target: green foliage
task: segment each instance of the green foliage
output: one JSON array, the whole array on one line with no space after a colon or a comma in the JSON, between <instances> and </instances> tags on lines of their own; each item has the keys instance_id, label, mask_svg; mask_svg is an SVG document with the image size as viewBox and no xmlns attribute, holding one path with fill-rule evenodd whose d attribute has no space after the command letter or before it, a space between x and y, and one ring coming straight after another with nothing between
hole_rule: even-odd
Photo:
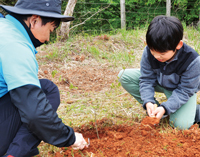
<instances>
[{"instance_id":1,"label":"green foliage","mask_svg":"<svg viewBox=\"0 0 200 157\"><path fill-rule=\"evenodd\" d=\"M58 72L57 71L57 70L54 70L53 69L52 74L53 79Z\"/></svg>"},{"instance_id":2,"label":"green foliage","mask_svg":"<svg viewBox=\"0 0 200 157\"><path fill-rule=\"evenodd\" d=\"M10 6L16 5L14 4L18 1L16 0L1 0L0 3L0 4L7 5L12 5Z\"/></svg>"},{"instance_id":3,"label":"green foliage","mask_svg":"<svg viewBox=\"0 0 200 157\"><path fill-rule=\"evenodd\" d=\"M79 24L85 21L83 25L76 27L74 31L78 33L87 31L91 35L94 31L98 31L100 33L110 31L121 28L120 7L120 0L82 0L77 2L74 12L75 22L74 20L73 25ZM166 0L130 0L126 2L126 29L133 29L139 27L139 28L146 27L155 16L160 15L166 15ZM200 4L199 0L173 0L171 4L171 15L178 17L181 21L185 21L186 25L194 24L196 25L199 19ZM104 11L98 12L100 10L104 8L106 8ZM92 17L90 16L95 15ZM97 12L99 13L95 14ZM88 19L90 20L85 20Z\"/></svg>"},{"instance_id":4,"label":"green foliage","mask_svg":"<svg viewBox=\"0 0 200 157\"><path fill-rule=\"evenodd\" d=\"M90 35L95 33L95 35L100 34L107 32L114 32L121 27L120 2L120 0L79 0L76 4L73 15L75 19L71 24L71 26L79 24L83 22L85 23L76 27L69 32L71 33L86 33ZM128 30L138 28L142 28L148 26L150 22L155 16L160 15L166 15L166 0L129 0L125 2L126 14L126 29ZM171 0L171 15L178 18L187 25L192 25L197 26L197 22L199 21L200 4L200 0ZM9 5L13 6L17 0L1 0L0 4ZM62 0L62 14L64 13L68 0ZM56 41L56 33L54 32L51 36L51 42Z\"/></svg>"},{"instance_id":5,"label":"green foliage","mask_svg":"<svg viewBox=\"0 0 200 157\"><path fill-rule=\"evenodd\" d=\"M78 87L75 87L71 82L69 88L72 89L78 89Z\"/></svg>"},{"instance_id":6,"label":"green foliage","mask_svg":"<svg viewBox=\"0 0 200 157\"><path fill-rule=\"evenodd\" d=\"M17 1L18 0L0 0L0 4L5 5L14 6ZM0 9L0 13L2 13L4 15L8 14L1 8Z\"/></svg>"},{"instance_id":7,"label":"green foliage","mask_svg":"<svg viewBox=\"0 0 200 157\"><path fill-rule=\"evenodd\" d=\"M173 4L172 5L172 15L176 16L177 17L182 21L183 21L188 25L193 24L195 23L196 25L199 19L200 5L200 1L198 0L189 0L191 1L185 0L175 0Z\"/></svg>"}]
</instances>

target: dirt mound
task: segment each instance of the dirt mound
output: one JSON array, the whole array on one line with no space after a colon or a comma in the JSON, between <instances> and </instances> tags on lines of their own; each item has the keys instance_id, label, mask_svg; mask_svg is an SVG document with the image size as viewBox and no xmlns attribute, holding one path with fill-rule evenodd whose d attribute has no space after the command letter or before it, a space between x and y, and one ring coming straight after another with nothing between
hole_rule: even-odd
<instances>
[{"instance_id":1,"label":"dirt mound","mask_svg":"<svg viewBox=\"0 0 200 157\"><path fill-rule=\"evenodd\" d=\"M155 117L151 117L147 116L141 121L141 124L146 125L150 125L148 126L154 127L159 124L160 120Z\"/></svg>"},{"instance_id":2,"label":"dirt mound","mask_svg":"<svg viewBox=\"0 0 200 157\"><path fill-rule=\"evenodd\" d=\"M84 156L97 157L112 157L139 156L143 157L150 156L179 156L200 156L200 130L198 129L198 125L194 125L188 130L183 131L174 129L170 132L162 133L158 128L160 127L153 127L139 123L135 123L131 122L132 124L131 126L126 124L120 125L115 125L109 120L104 119L97 122L98 133L96 130L95 124L91 122L88 126L84 126L84 125L80 128L75 128L75 130L82 133L88 142L88 137L90 140L90 144L89 148L82 150L72 150L72 148L61 148L61 151L56 153L55 157L71 156L80 157Z\"/></svg>"}]
</instances>

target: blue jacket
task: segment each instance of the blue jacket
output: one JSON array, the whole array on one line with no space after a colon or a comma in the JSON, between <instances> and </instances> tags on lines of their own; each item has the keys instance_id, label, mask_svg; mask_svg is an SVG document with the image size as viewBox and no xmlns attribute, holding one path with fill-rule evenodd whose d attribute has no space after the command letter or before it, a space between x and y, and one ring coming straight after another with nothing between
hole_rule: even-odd
<instances>
[{"instance_id":1,"label":"blue jacket","mask_svg":"<svg viewBox=\"0 0 200 157\"><path fill-rule=\"evenodd\" d=\"M38 66L35 55L37 52L31 40L29 35L23 25L16 19L12 15L8 15L4 18L0 18L0 79L0 97L4 96L5 94L9 92L11 99L12 103L17 107L22 121L39 139L56 146L61 147L68 146L72 145L75 141L75 135L73 129L70 127L65 125L54 110L49 102L46 98L46 96L42 90L40 84L38 77Z\"/></svg>"},{"instance_id":2,"label":"blue jacket","mask_svg":"<svg viewBox=\"0 0 200 157\"><path fill-rule=\"evenodd\" d=\"M155 59L153 55L152 55L148 46L145 47L141 61L141 67L140 72L141 70L140 83L140 90L141 98L143 101L143 107L146 109L145 103L150 102L155 103L154 96L154 88L157 84L167 89L168 90L173 91L171 96L169 97L167 101L162 103L161 106L165 107L166 113L164 113L168 115L175 112L184 104L188 101L191 96L199 90L200 86L200 57L196 51L184 43L181 49L177 51L176 55L172 61L162 63Z\"/></svg>"},{"instance_id":3,"label":"blue jacket","mask_svg":"<svg viewBox=\"0 0 200 157\"><path fill-rule=\"evenodd\" d=\"M11 90L24 85L31 84L40 87L40 85L37 74L38 74L38 66L35 55L37 52L28 34L25 29L20 22L13 17L7 14L6 18L0 18L0 40L1 38L0 47L0 97L1 97Z\"/></svg>"},{"instance_id":4,"label":"blue jacket","mask_svg":"<svg viewBox=\"0 0 200 157\"><path fill-rule=\"evenodd\" d=\"M4 18L4 15L0 13L0 18Z\"/></svg>"}]
</instances>

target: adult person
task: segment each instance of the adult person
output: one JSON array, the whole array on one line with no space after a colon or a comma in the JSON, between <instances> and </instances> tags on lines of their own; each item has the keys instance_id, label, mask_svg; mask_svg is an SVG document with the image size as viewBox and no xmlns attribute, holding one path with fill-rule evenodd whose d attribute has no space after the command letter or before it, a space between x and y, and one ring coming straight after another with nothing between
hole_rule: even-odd
<instances>
[{"instance_id":1,"label":"adult person","mask_svg":"<svg viewBox=\"0 0 200 157\"><path fill-rule=\"evenodd\" d=\"M38 80L38 65L35 56L37 52L36 48L49 40L51 31L52 32L59 26L60 21L65 22L74 20L74 17L61 15L61 0L18 0L14 7L10 6L0 5L8 14L4 18L0 18L0 156L9 157L28 157L36 155L39 153L37 147L42 140L57 147L66 147L71 146L75 149L82 149L88 145L81 134L74 132L72 128L64 124L57 114L56 111L60 103L59 91L56 85L52 81L45 79Z\"/></svg>"}]
</instances>

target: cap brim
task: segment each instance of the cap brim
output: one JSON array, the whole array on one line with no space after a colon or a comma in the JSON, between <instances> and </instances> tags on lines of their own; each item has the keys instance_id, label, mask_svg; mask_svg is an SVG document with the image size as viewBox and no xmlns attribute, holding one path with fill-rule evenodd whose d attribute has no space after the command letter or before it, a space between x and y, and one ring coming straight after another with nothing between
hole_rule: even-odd
<instances>
[{"instance_id":1,"label":"cap brim","mask_svg":"<svg viewBox=\"0 0 200 157\"><path fill-rule=\"evenodd\" d=\"M34 10L28 9L23 9L11 6L0 5L0 7L6 11L6 12L11 13L9 12L22 15L37 15L41 16L46 17L58 18L61 19L62 22L66 22L73 21L74 19L74 17L70 16L61 15L56 13L48 12Z\"/></svg>"}]
</instances>

